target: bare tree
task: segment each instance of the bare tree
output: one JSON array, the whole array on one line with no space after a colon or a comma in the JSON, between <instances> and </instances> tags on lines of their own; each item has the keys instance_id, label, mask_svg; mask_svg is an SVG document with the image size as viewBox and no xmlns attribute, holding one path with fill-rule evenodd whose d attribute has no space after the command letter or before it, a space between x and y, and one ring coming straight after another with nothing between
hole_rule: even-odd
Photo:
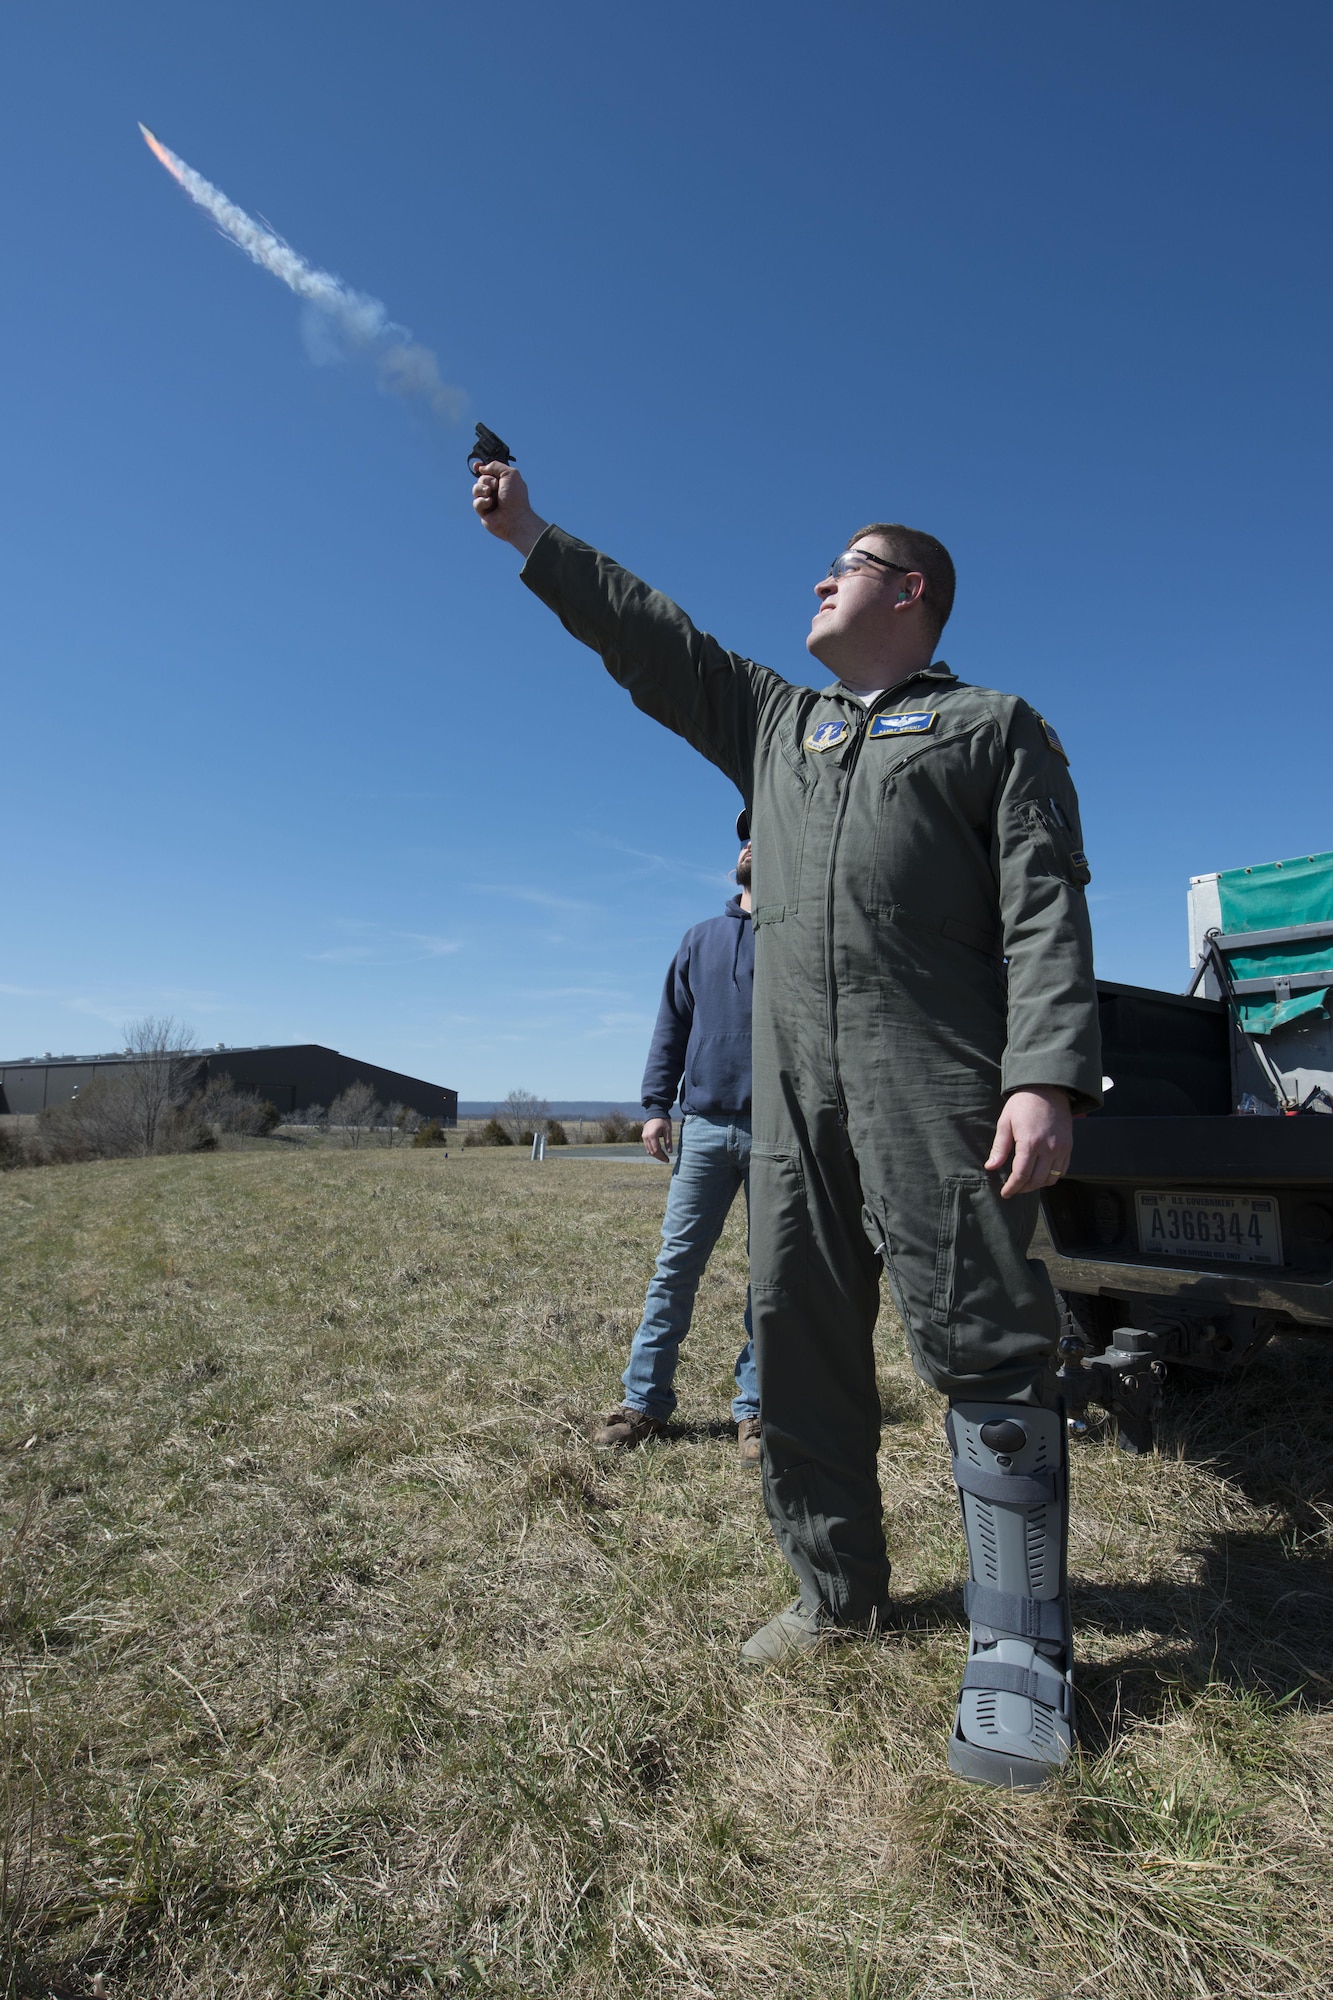
<instances>
[{"instance_id":1,"label":"bare tree","mask_svg":"<svg viewBox=\"0 0 1333 2000\"><path fill-rule=\"evenodd\" d=\"M193 1092L199 1066L193 1031L172 1017L147 1016L125 1025L125 1054L132 1059L125 1067L124 1085L137 1151L150 1155L162 1145L173 1114L179 1112Z\"/></svg>"},{"instance_id":2,"label":"bare tree","mask_svg":"<svg viewBox=\"0 0 1333 2000\"><path fill-rule=\"evenodd\" d=\"M502 1104L496 1107L495 1118L515 1145L529 1144L536 1133L545 1131L549 1116L548 1102L520 1089L510 1091Z\"/></svg>"},{"instance_id":3,"label":"bare tree","mask_svg":"<svg viewBox=\"0 0 1333 2000\"><path fill-rule=\"evenodd\" d=\"M382 1123L386 1115L384 1108L375 1097L372 1087L360 1079L356 1079L331 1103L328 1113L329 1130L340 1129L345 1143L357 1149L364 1134L373 1130Z\"/></svg>"},{"instance_id":4,"label":"bare tree","mask_svg":"<svg viewBox=\"0 0 1333 2000\"><path fill-rule=\"evenodd\" d=\"M126 1026L124 1054L127 1060L76 1090L69 1102L49 1108L41 1114L41 1149L50 1158L110 1158L194 1150L217 1143L205 1117L204 1100L196 1091L200 1060L191 1031L171 1018L147 1017Z\"/></svg>"}]
</instances>

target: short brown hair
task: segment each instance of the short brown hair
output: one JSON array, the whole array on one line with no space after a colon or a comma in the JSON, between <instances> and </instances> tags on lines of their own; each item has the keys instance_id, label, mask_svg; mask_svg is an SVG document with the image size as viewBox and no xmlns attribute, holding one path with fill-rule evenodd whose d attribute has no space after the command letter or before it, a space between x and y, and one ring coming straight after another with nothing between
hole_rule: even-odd
<instances>
[{"instance_id":1,"label":"short brown hair","mask_svg":"<svg viewBox=\"0 0 1333 2000\"><path fill-rule=\"evenodd\" d=\"M955 568L948 551L941 542L927 533L899 524L876 522L859 529L844 546L849 549L858 541L869 536L877 536L887 542L891 559L906 568L921 573L924 579L923 601L936 619L936 637L947 622L953 606L956 584Z\"/></svg>"}]
</instances>

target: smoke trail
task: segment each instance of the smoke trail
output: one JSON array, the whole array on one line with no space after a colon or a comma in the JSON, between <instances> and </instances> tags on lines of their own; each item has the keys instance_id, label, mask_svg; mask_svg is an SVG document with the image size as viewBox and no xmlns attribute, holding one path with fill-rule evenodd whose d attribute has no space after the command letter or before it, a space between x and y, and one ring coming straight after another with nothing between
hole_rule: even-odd
<instances>
[{"instance_id":1,"label":"smoke trail","mask_svg":"<svg viewBox=\"0 0 1333 2000\"><path fill-rule=\"evenodd\" d=\"M466 401L462 391L442 380L434 351L414 341L409 331L391 321L384 305L377 299L349 288L339 277L312 266L274 232L250 216L169 149L140 122L139 129L152 152L198 206L210 215L220 230L256 263L282 281L312 309L307 325L307 345L314 359L329 361L350 352L372 356L382 389L410 400L420 401L439 419L457 422Z\"/></svg>"}]
</instances>

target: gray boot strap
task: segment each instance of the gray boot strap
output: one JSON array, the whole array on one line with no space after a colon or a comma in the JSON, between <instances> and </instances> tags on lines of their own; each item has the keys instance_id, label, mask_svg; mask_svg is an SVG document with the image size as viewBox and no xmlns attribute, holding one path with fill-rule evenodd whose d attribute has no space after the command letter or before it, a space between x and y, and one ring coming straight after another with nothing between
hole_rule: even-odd
<instances>
[{"instance_id":1,"label":"gray boot strap","mask_svg":"<svg viewBox=\"0 0 1333 2000\"><path fill-rule=\"evenodd\" d=\"M1067 1682L1051 1674L1045 1674L1017 1665L979 1656L968 1662L963 1675L962 1688L1019 1695L1055 1711L1066 1721L1072 1719L1072 1694Z\"/></svg>"},{"instance_id":2,"label":"gray boot strap","mask_svg":"<svg viewBox=\"0 0 1333 2000\"><path fill-rule=\"evenodd\" d=\"M964 1583L964 1607L971 1622L1001 1633L1031 1641L1049 1641L1068 1644L1068 1618L1064 1599L1041 1600L1003 1591L976 1581Z\"/></svg>"},{"instance_id":3,"label":"gray boot strap","mask_svg":"<svg viewBox=\"0 0 1333 2000\"><path fill-rule=\"evenodd\" d=\"M1052 1504L1057 1498L1056 1476L1053 1470L1042 1470L1028 1474L987 1472L955 1456L952 1462L954 1481L960 1489L987 1501L1021 1507Z\"/></svg>"}]
</instances>

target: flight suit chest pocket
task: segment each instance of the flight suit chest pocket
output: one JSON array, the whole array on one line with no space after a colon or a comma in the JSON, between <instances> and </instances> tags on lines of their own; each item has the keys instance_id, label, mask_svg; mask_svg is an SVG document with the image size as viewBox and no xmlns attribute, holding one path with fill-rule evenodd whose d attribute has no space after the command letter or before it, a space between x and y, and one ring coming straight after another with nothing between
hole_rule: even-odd
<instances>
[{"instance_id":1,"label":"flight suit chest pocket","mask_svg":"<svg viewBox=\"0 0 1333 2000\"><path fill-rule=\"evenodd\" d=\"M878 781L882 792L889 792L904 779L914 783L918 776L949 791L951 795L968 789L969 750L975 730L957 725L951 729L917 739L898 737L875 744L876 754L883 757L883 765Z\"/></svg>"},{"instance_id":2,"label":"flight suit chest pocket","mask_svg":"<svg viewBox=\"0 0 1333 2000\"><path fill-rule=\"evenodd\" d=\"M948 735L867 742L855 775L855 785L872 818L873 842L867 898L878 906L911 902L926 869L939 871L934 830L962 819L975 820L984 807L968 750L972 732L956 730ZM936 881L935 892L946 908L957 899L949 882Z\"/></svg>"}]
</instances>

